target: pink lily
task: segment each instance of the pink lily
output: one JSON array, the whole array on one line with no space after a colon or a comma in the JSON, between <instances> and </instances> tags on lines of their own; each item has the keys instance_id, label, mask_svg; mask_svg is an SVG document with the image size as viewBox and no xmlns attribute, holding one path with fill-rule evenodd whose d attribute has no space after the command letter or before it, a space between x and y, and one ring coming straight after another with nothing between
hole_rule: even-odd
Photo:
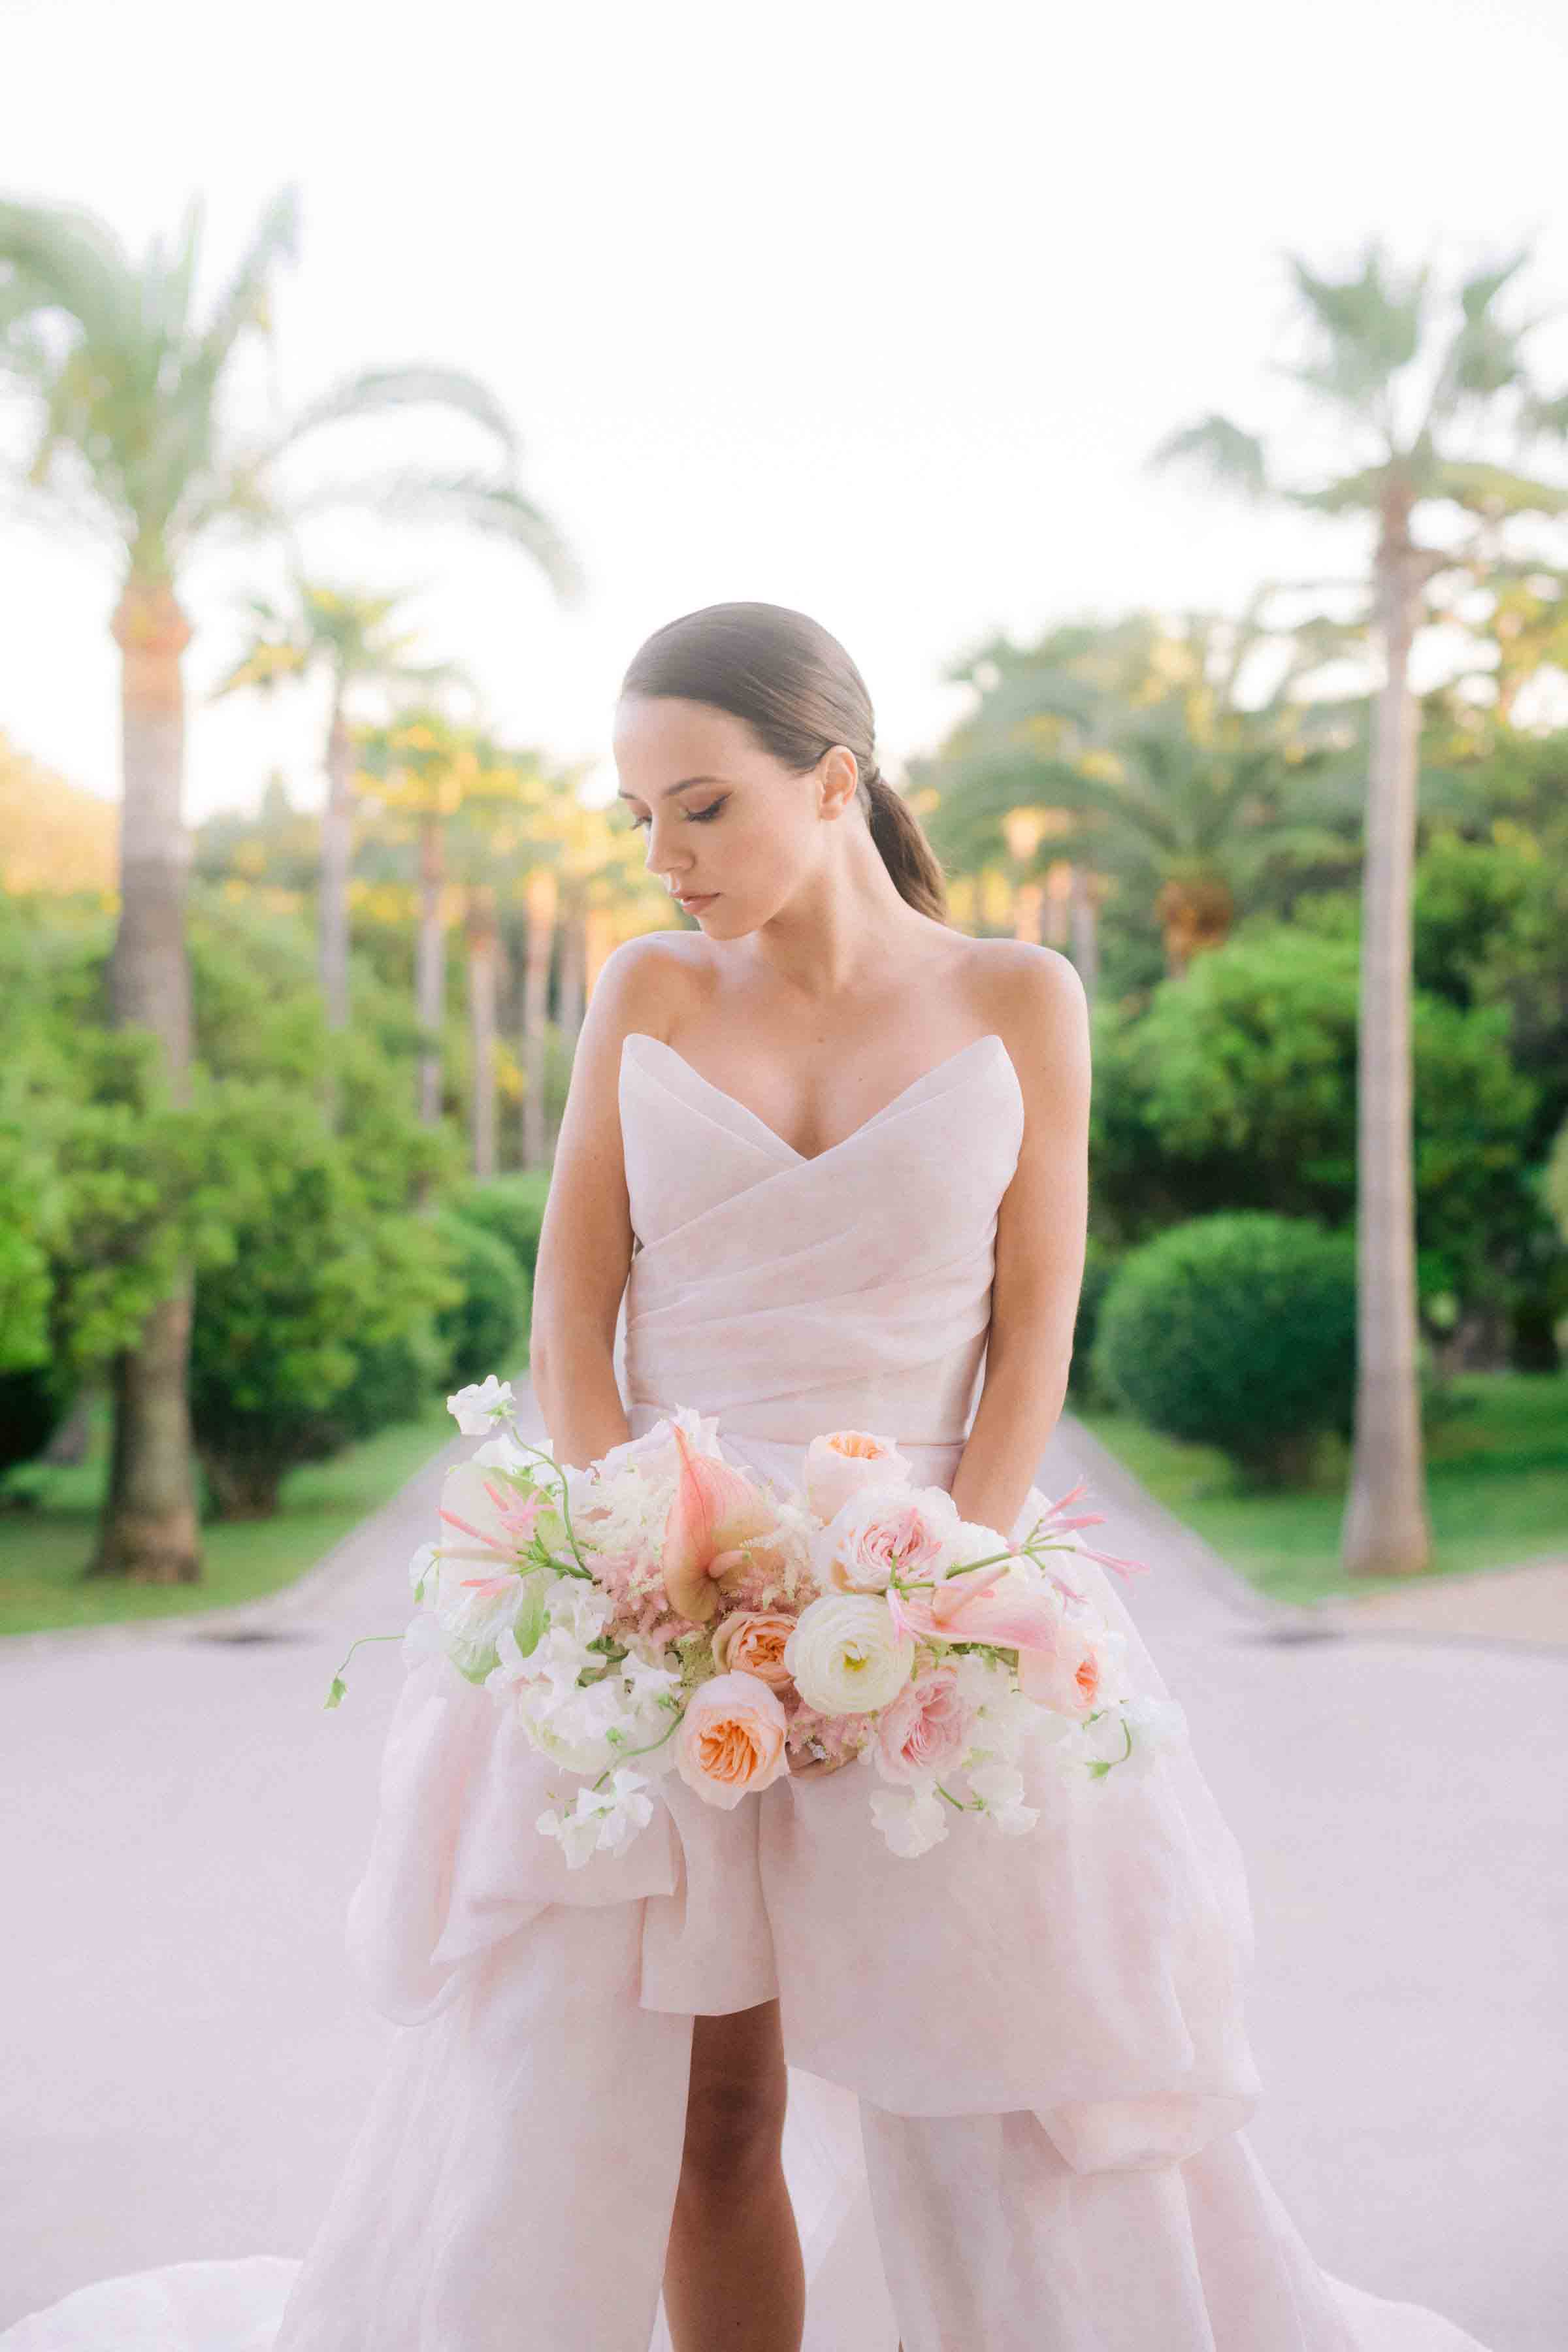
<instances>
[{"instance_id":1,"label":"pink lily","mask_svg":"<svg viewBox=\"0 0 1568 2352\"><path fill-rule=\"evenodd\" d=\"M1049 1654L1056 1649L1061 1612L1056 1601L1042 1591L996 1592L991 1588L1005 1570L1005 1563L939 1583L929 1597L902 1593L889 1586L888 1598L890 1613L900 1631L949 1643L976 1642Z\"/></svg>"},{"instance_id":2,"label":"pink lily","mask_svg":"<svg viewBox=\"0 0 1568 2352\"><path fill-rule=\"evenodd\" d=\"M1087 1481L1081 1480L1049 1507L1037 1523L1031 1540L1044 1531L1047 1538L1069 1533L1086 1527L1103 1524L1105 1514L1093 1511L1067 1518L1062 1516L1068 1506L1087 1493ZM1150 1564L1135 1559L1114 1556L1083 1546L1074 1546L1085 1556L1125 1577L1148 1571Z\"/></svg>"}]
</instances>

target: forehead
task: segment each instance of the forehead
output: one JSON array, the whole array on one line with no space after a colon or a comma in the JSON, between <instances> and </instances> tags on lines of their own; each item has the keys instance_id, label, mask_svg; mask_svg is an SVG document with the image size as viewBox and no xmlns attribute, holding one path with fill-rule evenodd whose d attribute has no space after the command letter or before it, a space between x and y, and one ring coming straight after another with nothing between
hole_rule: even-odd
<instances>
[{"instance_id":1,"label":"forehead","mask_svg":"<svg viewBox=\"0 0 1568 2352\"><path fill-rule=\"evenodd\" d=\"M730 774L756 764L760 752L749 728L731 713L684 698L624 697L616 709L612 748L623 787L645 798L686 776Z\"/></svg>"}]
</instances>

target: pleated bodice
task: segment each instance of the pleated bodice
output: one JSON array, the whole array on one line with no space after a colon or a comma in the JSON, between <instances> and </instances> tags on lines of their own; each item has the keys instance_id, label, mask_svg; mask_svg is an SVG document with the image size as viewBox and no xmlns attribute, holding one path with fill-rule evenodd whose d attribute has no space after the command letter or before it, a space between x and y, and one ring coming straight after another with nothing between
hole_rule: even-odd
<instances>
[{"instance_id":1,"label":"pleated bodice","mask_svg":"<svg viewBox=\"0 0 1568 2352\"><path fill-rule=\"evenodd\" d=\"M721 1433L795 1447L836 1426L885 1431L913 1448L961 1445L972 1416L985 1357L998 1206L1018 1160L1025 1119L1021 1088L1003 1039L989 1033L927 1071L840 1143L807 1159L660 1040L635 1032L625 1039L620 1073L621 1122L633 1225L638 1239L625 1300L625 1370L628 1403L659 1412L689 1401L719 1418Z\"/></svg>"}]
</instances>

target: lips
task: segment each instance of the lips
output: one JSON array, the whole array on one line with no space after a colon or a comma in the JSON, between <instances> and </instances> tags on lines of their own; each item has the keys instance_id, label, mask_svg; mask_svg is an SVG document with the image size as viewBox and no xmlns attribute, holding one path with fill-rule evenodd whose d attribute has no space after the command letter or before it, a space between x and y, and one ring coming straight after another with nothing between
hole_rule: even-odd
<instances>
[{"instance_id":1,"label":"lips","mask_svg":"<svg viewBox=\"0 0 1568 2352\"><path fill-rule=\"evenodd\" d=\"M686 911L691 911L706 905L719 894L713 893L700 893L689 896L677 894L677 901Z\"/></svg>"}]
</instances>

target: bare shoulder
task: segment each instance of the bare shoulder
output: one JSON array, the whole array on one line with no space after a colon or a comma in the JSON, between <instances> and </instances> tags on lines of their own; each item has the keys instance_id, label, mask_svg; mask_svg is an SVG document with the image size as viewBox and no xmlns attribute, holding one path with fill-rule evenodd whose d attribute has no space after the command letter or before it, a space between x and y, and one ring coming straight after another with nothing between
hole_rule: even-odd
<instances>
[{"instance_id":1,"label":"bare shoulder","mask_svg":"<svg viewBox=\"0 0 1568 2352\"><path fill-rule=\"evenodd\" d=\"M983 939L973 942L972 984L985 1014L1009 1051L1027 1100L1035 1088L1045 1097L1087 1097L1089 1063L1089 1022L1088 999L1080 976L1070 960L1055 949L1027 941Z\"/></svg>"},{"instance_id":2,"label":"bare shoulder","mask_svg":"<svg viewBox=\"0 0 1568 2352\"><path fill-rule=\"evenodd\" d=\"M625 1036L637 1031L666 1040L670 1027L702 983L701 956L707 943L675 931L653 931L625 940L611 950L598 972L585 1014L574 1062L574 1081L578 1059L586 1057L585 1076L591 1084L603 1066L617 1066Z\"/></svg>"}]
</instances>

